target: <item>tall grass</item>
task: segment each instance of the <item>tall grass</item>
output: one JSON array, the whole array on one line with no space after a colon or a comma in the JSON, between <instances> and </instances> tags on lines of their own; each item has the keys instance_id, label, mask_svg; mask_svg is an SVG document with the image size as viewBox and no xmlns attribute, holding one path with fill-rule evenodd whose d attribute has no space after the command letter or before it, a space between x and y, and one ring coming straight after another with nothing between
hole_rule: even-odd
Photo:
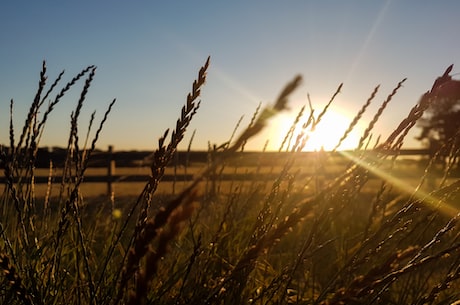
<instances>
[{"instance_id":1,"label":"tall grass","mask_svg":"<svg viewBox=\"0 0 460 305\"><path fill-rule=\"evenodd\" d=\"M260 163L248 168L241 153L248 141L262 130L276 114L287 108L290 94L302 83L299 75L287 84L273 104L257 108L249 125L237 134L237 129L228 142L210 149L208 162L190 184L168 196L157 196L156 192L163 176L199 107L199 98L209 66L209 57L194 81L173 131L166 130L160 138L150 166L150 177L138 197L119 202L115 198L94 200L84 199L81 189L92 153L114 103L110 103L92 138L88 137L97 117L93 113L82 142L79 118L96 70L93 65L85 68L58 91L63 72L48 88L45 63L42 69L36 94L19 135L13 123L13 100L10 107L9 146L2 147L0 158L6 180L0 215L0 301L4 304L449 304L460 298L460 234L458 223L460 181L449 174L458 151L453 147L444 173L439 174L430 161L416 186L401 178L398 166L398 153L408 133L435 99L435 89L426 92L406 117L385 140L370 145L374 126L404 82L400 82L382 103L363 133L356 152L342 155L348 162L331 178L326 172L335 166L336 154L318 152L315 159L305 160L301 153L308 141L308 134L313 131L341 89L341 84L318 116L310 102L309 111L301 108L279 150L289 152L287 159L272 161L273 180L223 181L221 174L229 168L235 172L253 170L257 176L265 167ZM41 137L49 117L63 96L79 81L85 81L71 116L67 154L61 185L55 185L51 163L47 195L43 198L35 193L35 162ZM336 147L350 134L376 97L378 85L350 123ZM425 183L428 176L435 177L432 184ZM53 93L55 98L45 106Z\"/></svg>"}]
</instances>

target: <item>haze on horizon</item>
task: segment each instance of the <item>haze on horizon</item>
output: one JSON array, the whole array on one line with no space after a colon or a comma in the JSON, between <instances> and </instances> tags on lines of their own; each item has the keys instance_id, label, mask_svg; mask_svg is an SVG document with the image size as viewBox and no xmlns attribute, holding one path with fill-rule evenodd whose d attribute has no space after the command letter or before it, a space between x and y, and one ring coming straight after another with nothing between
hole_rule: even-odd
<instances>
[{"instance_id":1,"label":"haze on horizon","mask_svg":"<svg viewBox=\"0 0 460 305\"><path fill-rule=\"evenodd\" d=\"M98 68L83 109L80 131L84 134L91 113L96 109L98 122L111 100L116 97L117 102L108 120L98 145L101 150L112 144L118 150L154 150L157 146L157 141L167 128L173 128L199 69L209 55L211 60L207 81L202 90L201 106L190 126L182 147L186 148L192 132L197 130L191 147L198 150L207 149L208 143L220 145L229 139L239 119L244 116L239 129L248 124L259 103L265 105L272 102L286 83L299 73L303 76L303 84L290 101L290 110L274 120L264 133L247 145L247 150L261 150L269 138L268 149L277 150L285 132L301 107L308 104L307 94L318 113L329 100L341 82L345 84L331 107L332 122L352 118L377 85L381 85L380 91L363 120L361 129L400 80L407 77L407 81L390 104L376 128L383 137L387 136L450 64L454 64L454 73L460 73L460 42L458 38L460 2L451 0L438 2L422 1L296 1L286 2L262 1L218 3L210 1L176 3L101 1L58 2L46 0L32 3L8 2L3 4L0 13L0 40L2 44L0 51L0 143L8 143L9 103L13 98L15 131L19 133L37 88L42 61L47 61L49 85L64 68L66 72L61 87L87 65L95 64ZM80 82L52 113L41 142L41 146L65 146L70 128L70 116L84 82ZM420 145L410 134L405 145L414 148ZM341 129L334 123L333 129Z\"/></svg>"}]
</instances>

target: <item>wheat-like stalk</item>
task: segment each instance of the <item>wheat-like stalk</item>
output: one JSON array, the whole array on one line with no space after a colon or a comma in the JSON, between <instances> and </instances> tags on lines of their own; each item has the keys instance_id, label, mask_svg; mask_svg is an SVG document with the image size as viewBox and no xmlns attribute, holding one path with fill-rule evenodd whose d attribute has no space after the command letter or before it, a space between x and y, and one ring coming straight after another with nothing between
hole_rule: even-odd
<instances>
[{"instance_id":1,"label":"wheat-like stalk","mask_svg":"<svg viewBox=\"0 0 460 305\"><path fill-rule=\"evenodd\" d=\"M34 117L37 115L41 97L41 94L45 86L47 78L46 75L46 65L44 61L42 64L42 69L40 73L40 78L37 92L33 101L30 108L25 121L16 150L17 152L21 148L24 141L26 137L30 136L30 130L34 121Z\"/></svg>"},{"instance_id":2,"label":"wheat-like stalk","mask_svg":"<svg viewBox=\"0 0 460 305\"><path fill-rule=\"evenodd\" d=\"M169 144L166 146L165 141L169 131L168 129L159 140L159 146L153 155L153 160L150 167L151 171L151 175L143 190L136 201L131 207L125 220L120 230L110 248L103 265L103 270L102 274L104 274L117 244L122 237L136 208L142 203L135 230L130 240L129 246L131 250L130 255L125 256L126 262L119 270L117 280L119 275L121 278L118 284L119 289L114 304L118 303L123 296L126 283L127 283L137 269L140 258L145 255L139 242L146 239L151 240L156 237L156 232L152 232L152 227L160 228L165 225L170 213L176 209L181 203L181 199L188 197L185 194L169 204L166 211L161 212L155 217L154 224L148 224L147 217L152 196L156 189L164 173L165 168L172 159L176 151L178 145L183 138L187 128L196 113L200 103L196 101L201 92L201 87L205 84L207 71L210 61L210 56L199 71L198 77L193 83L192 90L187 96L186 103L182 108L180 117L177 121L175 130L172 132ZM103 278L101 274L97 286L100 287Z\"/></svg>"},{"instance_id":3,"label":"wheat-like stalk","mask_svg":"<svg viewBox=\"0 0 460 305\"><path fill-rule=\"evenodd\" d=\"M41 120L37 127L37 131L40 135L43 132L45 125L50 114L54 109L56 105L60 102L62 98L70 89L72 87L87 73L95 68L95 66L91 65L84 69L79 73L70 81L64 86L56 96L53 101L49 103L47 108L44 113ZM62 76L63 71L58 78Z\"/></svg>"},{"instance_id":4,"label":"wheat-like stalk","mask_svg":"<svg viewBox=\"0 0 460 305\"><path fill-rule=\"evenodd\" d=\"M269 119L273 117L277 113L287 108L287 103L289 95L300 85L301 80L301 76L296 76L291 82L286 85L284 89L281 93L272 107L267 107L262 110L260 114L257 118L252 125L248 126L231 146L229 147L228 152L230 153L236 151L242 147L246 143L248 139L253 137L259 133L266 125Z\"/></svg>"},{"instance_id":5,"label":"wheat-like stalk","mask_svg":"<svg viewBox=\"0 0 460 305\"><path fill-rule=\"evenodd\" d=\"M323 108L322 112L319 114L314 123L312 126L312 130L314 131L316 125L320 122L322 118L326 113L332 103L340 92L343 86L343 83L341 83L338 87L335 92L332 96L330 100L328 102Z\"/></svg>"},{"instance_id":6,"label":"wheat-like stalk","mask_svg":"<svg viewBox=\"0 0 460 305\"><path fill-rule=\"evenodd\" d=\"M302 118L304 110L305 110L305 106L306 105L302 106L293 122L290 127L283 140L280 146L278 151L281 152L286 144L287 142L286 151L290 150L289 149L291 140L294 134L294 132L299 123L301 118Z\"/></svg>"},{"instance_id":7,"label":"wheat-like stalk","mask_svg":"<svg viewBox=\"0 0 460 305\"><path fill-rule=\"evenodd\" d=\"M139 304L143 304L146 297L149 291L149 287L157 271L158 264L162 257L166 255L168 244L180 233L183 222L190 218L194 210L193 202L194 203L199 195L196 192L192 193L181 202L180 207L176 208L170 215L168 220L167 220L169 228L161 230L158 236L158 243L154 250L147 250L145 253L146 261L145 266L139 273L136 279L136 286L134 292L130 294L130 298L128 304L132 305ZM141 244L146 245L150 245L152 241L149 237L155 237L152 235L150 236L146 235L146 240L141 241ZM133 255L138 259L144 253L134 253ZM158 227L153 222L151 226Z\"/></svg>"},{"instance_id":8,"label":"wheat-like stalk","mask_svg":"<svg viewBox=\"0 0 460 305\"><path fill-rule=\"evenodd\" d=\"M371 103L372 101L375 97L379 89L380 85L379 85L374 88L374 89L370 96L366 102L357 113L340 139L334 148L333 151L335 151L339 148L343 141L347 138L349 134L353 129L361 118L364 113Z\"/></svg>"},{"instance_id":9,"label":"wheat-like stalk","mask_svg":"<svg viewBox=\"0 0 460 305\"><path fill-rule=\"evenodd\" d=\"M381 116L383 112L389 103L406 80L406 78L402 79L404 80L401 80L381 105L377 111L373 118L368 125L359 141L358 148L359 150L363 145L365 140L369 137L370 133L374 127L374 126Z\"/></svg>"}]
</instances>

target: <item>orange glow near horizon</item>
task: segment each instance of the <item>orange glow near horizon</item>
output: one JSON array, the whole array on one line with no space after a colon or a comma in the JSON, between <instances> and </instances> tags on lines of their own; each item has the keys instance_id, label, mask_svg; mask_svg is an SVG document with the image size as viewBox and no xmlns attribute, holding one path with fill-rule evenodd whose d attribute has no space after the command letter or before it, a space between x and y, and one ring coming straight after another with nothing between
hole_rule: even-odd
<instances>
[{"instance_id":1,"label":"orange glow near horizon","mask_svg":"<svg viewBox=\"0 0 460 305\"><path fill-rule=\"evenodd\" d=\"M315 127L313 131L310 125L303 130L301 125L305 123L309 115L304 115L304 117L297 125L291 139L289 147L291 147L295 142L298 135L303 132L307 140L303 149L305 151L318 151L322 149L329 151L334 149L348 128L352 119L339 110L331 108L326 113L321 119L319 123ZM363 130L362 123L359 122L336 150L351 150L356 148ZM278 119L279 129L278 136L280 145L294 121L294 118L286 116L280 116ZM287 150L285 144L283 150Z\"/></svg>"}]
</instances>

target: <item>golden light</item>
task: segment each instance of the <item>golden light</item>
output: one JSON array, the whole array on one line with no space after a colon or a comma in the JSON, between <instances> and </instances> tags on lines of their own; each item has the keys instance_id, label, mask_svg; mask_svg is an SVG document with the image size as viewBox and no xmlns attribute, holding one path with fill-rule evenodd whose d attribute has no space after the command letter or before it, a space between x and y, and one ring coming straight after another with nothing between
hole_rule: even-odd
<instances>
[{"instance_id":1,"label":"golden light","mask_svg":"<svg viewBox=\"0 0 460 305\"><path fill-rule=\"evenodd\" d=\"M348 128L353 118L336 109L330 108L315 127L312 131L311 125L304 130L301 125L307 120L308 115L304 115L304 117L297 125L290 142L291 146L295 141L298 134L303 132L307 139L304 149L304 151L318 151L322 149L329 151L334 149ZM364 128L362 123L358 123L348 135L338 148L338 150L350 150L356 148ZM279 136L281 143L285 137L293 123L295 117L285 115L279 118ZM283 151L286 147L285 144Z\"/></svg>"}]
</instances>

